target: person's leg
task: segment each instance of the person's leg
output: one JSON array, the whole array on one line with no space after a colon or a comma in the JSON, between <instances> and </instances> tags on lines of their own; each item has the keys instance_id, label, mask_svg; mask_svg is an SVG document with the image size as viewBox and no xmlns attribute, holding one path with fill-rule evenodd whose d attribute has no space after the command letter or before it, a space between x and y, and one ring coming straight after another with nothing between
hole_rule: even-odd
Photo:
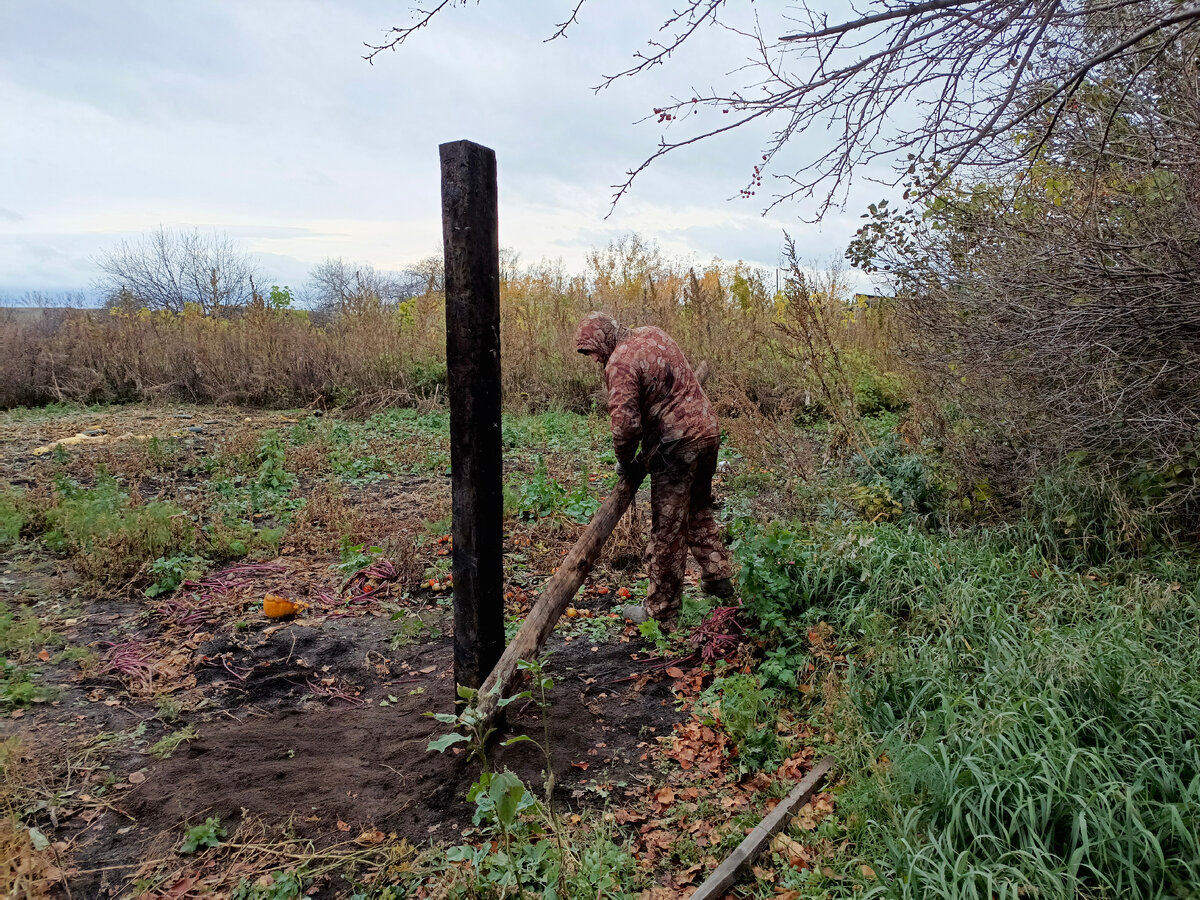
<instances>
[{"instance_id":1,"label":"person's leg","mask_svg":"<svg viewBox=\"0 0 1200 900\"><path fill-rule=\"evenodd\" d=\"M713 514L712 479L716 469L717 457L717 444L702 448L698 456L694 476L691 484L688 523L688 545L701 570L702 589L707 593L724 598L732 596L734 591L730 558L721 536Z\"/></svg>"},{"instance_id":2,"label":"person's leg","mask_svg":"<svg viewBox=\"0 0 1200 900\"><path fill-rule=\"evenodd\" d=\"M673 454L653 467L651 474L651 501L652 527L648 551L649 587L645 606L647 614L661 621L673 620L679 613L687 549L688 522L694 457Z\"/></svg>"}]
</instances>

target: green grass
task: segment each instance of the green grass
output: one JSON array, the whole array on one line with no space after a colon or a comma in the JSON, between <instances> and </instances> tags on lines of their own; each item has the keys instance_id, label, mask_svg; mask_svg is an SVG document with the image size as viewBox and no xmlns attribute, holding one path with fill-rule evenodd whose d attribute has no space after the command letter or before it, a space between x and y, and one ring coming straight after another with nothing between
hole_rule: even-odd
<instances>
[{"instance_id":1,"label":"green grass","mask_svg":"<svg viewBox=\"0 0 1200 900\"><path fill-rule=\"evenodd\" d=\"M128 579L149 560L188 551L195 544L195 536L190 519L182 509L172 504L154 501L136 506L112 477L102 470L97 473L94 486L87 488L61 476L56 480L55 503L44 513L46 529L42 540L53 550L69 555L82 572L107 582Z\"/></svg>"},{"instance_id":2,"label":"green grass","mask_svg":"<svg viewBox=\"0 0 1200 900\"><path fill-rule=\"evenodd\" d=\"M29 520L29 511L22 492L10 489L0 489L0 548L16 543Z\"/></svg>"},{"instance_id":3,"label":"green grass","mask_svg":"<svg viewBox=\"0 0 1200 900\"><path fill-rule=\"evenodd\" d=\"M44 406L30 407L18 406L0 413L0 424L13 424L49 421L87 413L97 413L105 410L105 406L98 404L88 404L51 402Z\"/></svg>"},{"instance_id":4,"label":"green grass","mask_svg":"<svg viewBox=\"0 0 1200 900\"><path fill-rule=\"evenodd\" d=\"M1168 555L1138 562L1116 561L1104 570L1053 568L1038 550L1013 542L1011 532L978 531L947 538L894 524L827 528L809 534L778 527L746 535L738 546L746 604L766 642L784 653L804 648L806 630L822 620L832 624L848 665L819 713L840 723L839 755L854 785L844 805L859 854L884 878L875 891L897 897L989 898L1194 897L1200 878L1200 586L1195 562Z\"/></svg>"},{"instance_id":5,"label":"green grass","mask_svg":"<svg viewBox=\"0 0 1200 900\"><path fill-rule=\"evenodd\" d=\"M39 673L33 666L37 660L37 653L44 648L59 647L63 644L62 638L43 626L34 613L28 609L16 610L0 608L0 711L9 711L51 698L55 691L38 683Z\"/></svg>"}]
</instances>

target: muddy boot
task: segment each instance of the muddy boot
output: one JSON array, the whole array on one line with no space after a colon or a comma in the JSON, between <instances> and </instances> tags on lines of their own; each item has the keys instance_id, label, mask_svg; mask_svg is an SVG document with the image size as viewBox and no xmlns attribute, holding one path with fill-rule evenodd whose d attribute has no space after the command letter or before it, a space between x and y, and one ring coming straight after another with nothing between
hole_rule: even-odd
<instances>
[{"instance_id":1,"label":"muddy boot","mask_svg":"<svg viewBox=\"0 0 1200 900\"><path fill-rule=\"evenodd\" d=\"M714 580L702 580L701 585L701 589L705 594L716 597L720 599L728 599L733 597L735 593L735 588L731 578L723 578Z\"/></svg>"}]
</instances>

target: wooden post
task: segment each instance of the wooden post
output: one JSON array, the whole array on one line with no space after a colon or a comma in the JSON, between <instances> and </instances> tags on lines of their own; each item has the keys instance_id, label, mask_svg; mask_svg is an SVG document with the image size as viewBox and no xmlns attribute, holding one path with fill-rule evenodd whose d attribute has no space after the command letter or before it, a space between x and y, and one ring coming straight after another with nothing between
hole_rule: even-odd
<instances>
[{"instance_id":1,"label":"wooden post","mask_svg":"<svg viewBox=\"0 0 1200 900\"><path fill-rule=\"evenodd\" d=\"M499 308L499 250L497 175L495 151L466 140L440 145L446 305L447 386L450 404L454 617L454 671L456 683L478 689L504 651L502 529L503 525Z\"/></svg>"},{"instance_id":2,"label":"wooden post","mask_svg":"<svg viewBox=\"0 0 1200 900\"><path fill-rule=\"evenodd\" d=\"M545 585L518 632L481 687L474 707L487 727L495 722L501 709L498 704L505 689L511 684L518 670L518 661L533 659L539 654L560 618L591 570L602 547L635 497L639 485L622 476L583 533L560 564L556 572Z\"/></svg>"}]
</instances>

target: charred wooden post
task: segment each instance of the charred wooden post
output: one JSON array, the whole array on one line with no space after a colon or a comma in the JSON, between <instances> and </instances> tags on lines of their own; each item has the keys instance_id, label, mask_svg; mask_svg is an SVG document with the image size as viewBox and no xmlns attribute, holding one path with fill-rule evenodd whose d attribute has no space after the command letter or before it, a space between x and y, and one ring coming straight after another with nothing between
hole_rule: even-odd
<instances>
[{"instance_id":1,"label":"charred wooden post","mask_svg":"<svg viewBox=\"0 0 1200 900\"><path fill-rule=\"evenodd\" d=\"M447 380L450 409L454 606L454 671L456 683L478 689L504 651L502 529L503 525L499 308L499 250L497 173L495 151L469 141L459 141L440 145L441 183L445 269Z\"/></svg>"}]
</instances>

